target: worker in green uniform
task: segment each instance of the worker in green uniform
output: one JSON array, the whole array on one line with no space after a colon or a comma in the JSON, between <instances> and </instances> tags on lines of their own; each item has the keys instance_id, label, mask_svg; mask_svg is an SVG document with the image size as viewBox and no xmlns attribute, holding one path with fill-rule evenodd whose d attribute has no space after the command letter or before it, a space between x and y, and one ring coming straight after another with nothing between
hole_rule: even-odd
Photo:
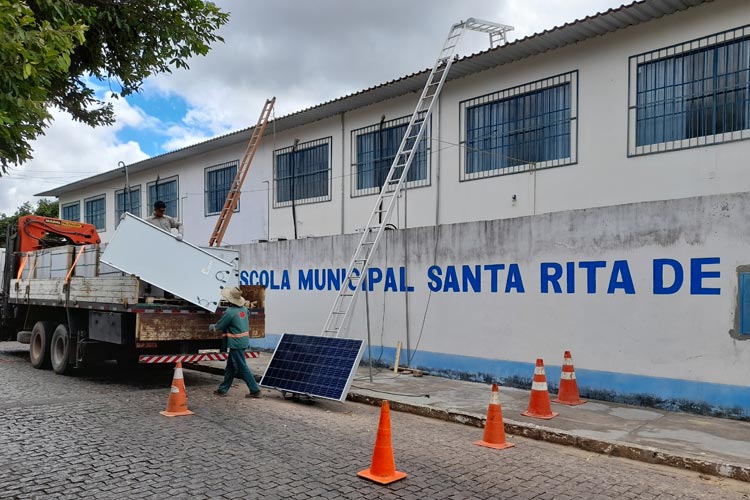
<instances>
[{"instance_id":1,"label":"worker in green uniform","mask_svg":"<svg viewBox=\"0 0 750 500\"><path fill-rule=\"evenodd\" d=\"M252 398L261 398L261 391L247 365L244 354L249 345L249 314L245 304L245 300L238 287L222 288L221 295L230 305L216 324L209 325L209 331L220 331L227 340L229 351L223 381L214 394L225 397L235 377L239 377L245 381L250 392L245 397Z\"/></svg>"}]
</instances>

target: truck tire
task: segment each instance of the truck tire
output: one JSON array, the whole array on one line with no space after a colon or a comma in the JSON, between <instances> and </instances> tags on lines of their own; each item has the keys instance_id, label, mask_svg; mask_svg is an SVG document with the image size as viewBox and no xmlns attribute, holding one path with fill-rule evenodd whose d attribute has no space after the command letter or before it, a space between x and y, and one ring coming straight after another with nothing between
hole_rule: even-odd
<instances>
[{"instance_id":1,"label":"truck tire","mask_svg":"<svg viewBox=\"0 0 750 500\"><path fill-rule=\"evenodd\" d=\"M71 356L73 349L71 340L66 325L60 323L54 331L51 341L50 350L50 358L52 367L55 373L63 375L69 373L73 368L70 362Z\"/></svg>"},{"instance_id":2,"label":"truck tire","mask_svg":"<svg viewBox=\"0 0 750 500\"><path fill-rule=\"evenodd\" d=\"M23 330L25 331L18 331L17 334L17 342L19 343L26 344L30 344L32 331L27 331Z\"/></svg>"},{"instance_id":3,"label":"truck tire","mask_svg":"<svg viewBox=\"0 0 750 500\"><path fill-rule=\"evenodd\" d=\"M55 323L48 321L37 321L32 329L30 343L30 361L33 367L39 369L48 369L50 366L50 347L53 331L55 327Z\"/></svg>"}]
</instances>

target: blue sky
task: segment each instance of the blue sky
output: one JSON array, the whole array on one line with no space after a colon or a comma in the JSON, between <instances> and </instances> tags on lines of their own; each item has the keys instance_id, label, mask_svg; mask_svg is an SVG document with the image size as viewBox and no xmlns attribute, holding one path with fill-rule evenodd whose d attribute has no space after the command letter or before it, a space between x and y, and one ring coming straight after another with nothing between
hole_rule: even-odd
<instances>
[{"instance_id":1,"label":"blue sky","mask_svg":"<svg viewBox=\"0 0 750 500\"><path fill-rule=\"evenodd\" d=\"M275 116L281 116L430 67L437 55L452 24L470 16L515 26L509 37L510 41L623 4L614 0L430 0L428 9L423 0L381 0L377 2L346 2L339 0L252 2L220 0L214 2L230 14L230 22L220 31L226 43L214 45L208 55L190 60L190 70L179 70L147 79L140 94L112 101L118 122L112 127L90 128L53 109L54 120L43 136L33 143L35 158L0 178L0 213L12 213L25 201L37 202L33 195L116 167L119 161L129 164L253 125L267 97L276 96ZM486 36L465 36L457 51L462 56L488 48ZM96 88L101 98L109 100L110 83L100 81Z\"/></svg>"},{"instance_id":2,"label":"blue sky","mask_svg":"<svg viewBox=\"0 0 750 500\"><path fill-rule=\"evenodd\" d=\"M181 96L175 94L163 95L150 92L148 93L130 95L125 98L130 105L141 109L148 115L156 117L164 124L179 124L185 117L190 107L189 103ZM138 143L142 151L150 157L164 153L163 143L165 136L139 126L127 126L117 133L117 138L123 142L133 141Z\"/></svg>"}]
</instances>

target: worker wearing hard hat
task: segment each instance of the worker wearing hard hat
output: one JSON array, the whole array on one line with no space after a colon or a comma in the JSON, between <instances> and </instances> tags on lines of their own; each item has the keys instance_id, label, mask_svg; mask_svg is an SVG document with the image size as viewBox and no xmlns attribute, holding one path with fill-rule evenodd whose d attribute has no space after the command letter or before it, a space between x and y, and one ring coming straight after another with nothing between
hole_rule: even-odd
<instances>
[{"instance_id":1,"label":"worker wearing hard hat","mask_svg":"<svg viewBox=\"0 0 750 500\"><path fill-rule=\"evenodd\" d=\"M179 240L182 240L183 236L183 225L181 222L165 213L166 207L166 203L160 200L155 202L153 207L154 209L153 214L145 219L146 221L159 228L167 232L172 233L172 229L176 229L178 233L174 236Z\"/></svg>"}]
</instances>

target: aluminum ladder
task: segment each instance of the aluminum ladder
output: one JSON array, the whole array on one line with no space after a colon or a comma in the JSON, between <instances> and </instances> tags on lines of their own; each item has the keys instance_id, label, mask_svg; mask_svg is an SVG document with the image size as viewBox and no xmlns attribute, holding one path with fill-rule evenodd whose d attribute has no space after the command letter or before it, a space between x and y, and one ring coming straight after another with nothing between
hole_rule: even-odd
<instances>
[{"instance_id":1,"label":"aluminum ladder","mask_svg":"<svg viewBox=\"0 0 750 500\"><path fill-rule=\"evenodd\" d=\"M353 256L322 331L322 336L339 337L360 290L365 282L372 257L394 208L396 199L404 185L408 172L428 123L435 103L438 99L450 68L454 60L454 53L462 35L467 29L490 34L491 45L497 39L505 40L505 33L513 29L511 26L470 18L452 26L437 60L432 69L416 106L367 223L363 229L363 234Z\"/></svg>"},{"instance_id":2,"label":"aluminum ladder","mask_svg":"<svg viewBox=\"0 0 750 500\"><path fill-rule=\"evenodd\" d=\"M241 195L241 189L247 175L251 163L261 140L266 127L275 102L275 96L271 99L267 99L262 110L257 123L254 128L244 156L238 167L235 178L232 184L209 241L211 247L220 245Z\"/></svg>"}]
</instances>

